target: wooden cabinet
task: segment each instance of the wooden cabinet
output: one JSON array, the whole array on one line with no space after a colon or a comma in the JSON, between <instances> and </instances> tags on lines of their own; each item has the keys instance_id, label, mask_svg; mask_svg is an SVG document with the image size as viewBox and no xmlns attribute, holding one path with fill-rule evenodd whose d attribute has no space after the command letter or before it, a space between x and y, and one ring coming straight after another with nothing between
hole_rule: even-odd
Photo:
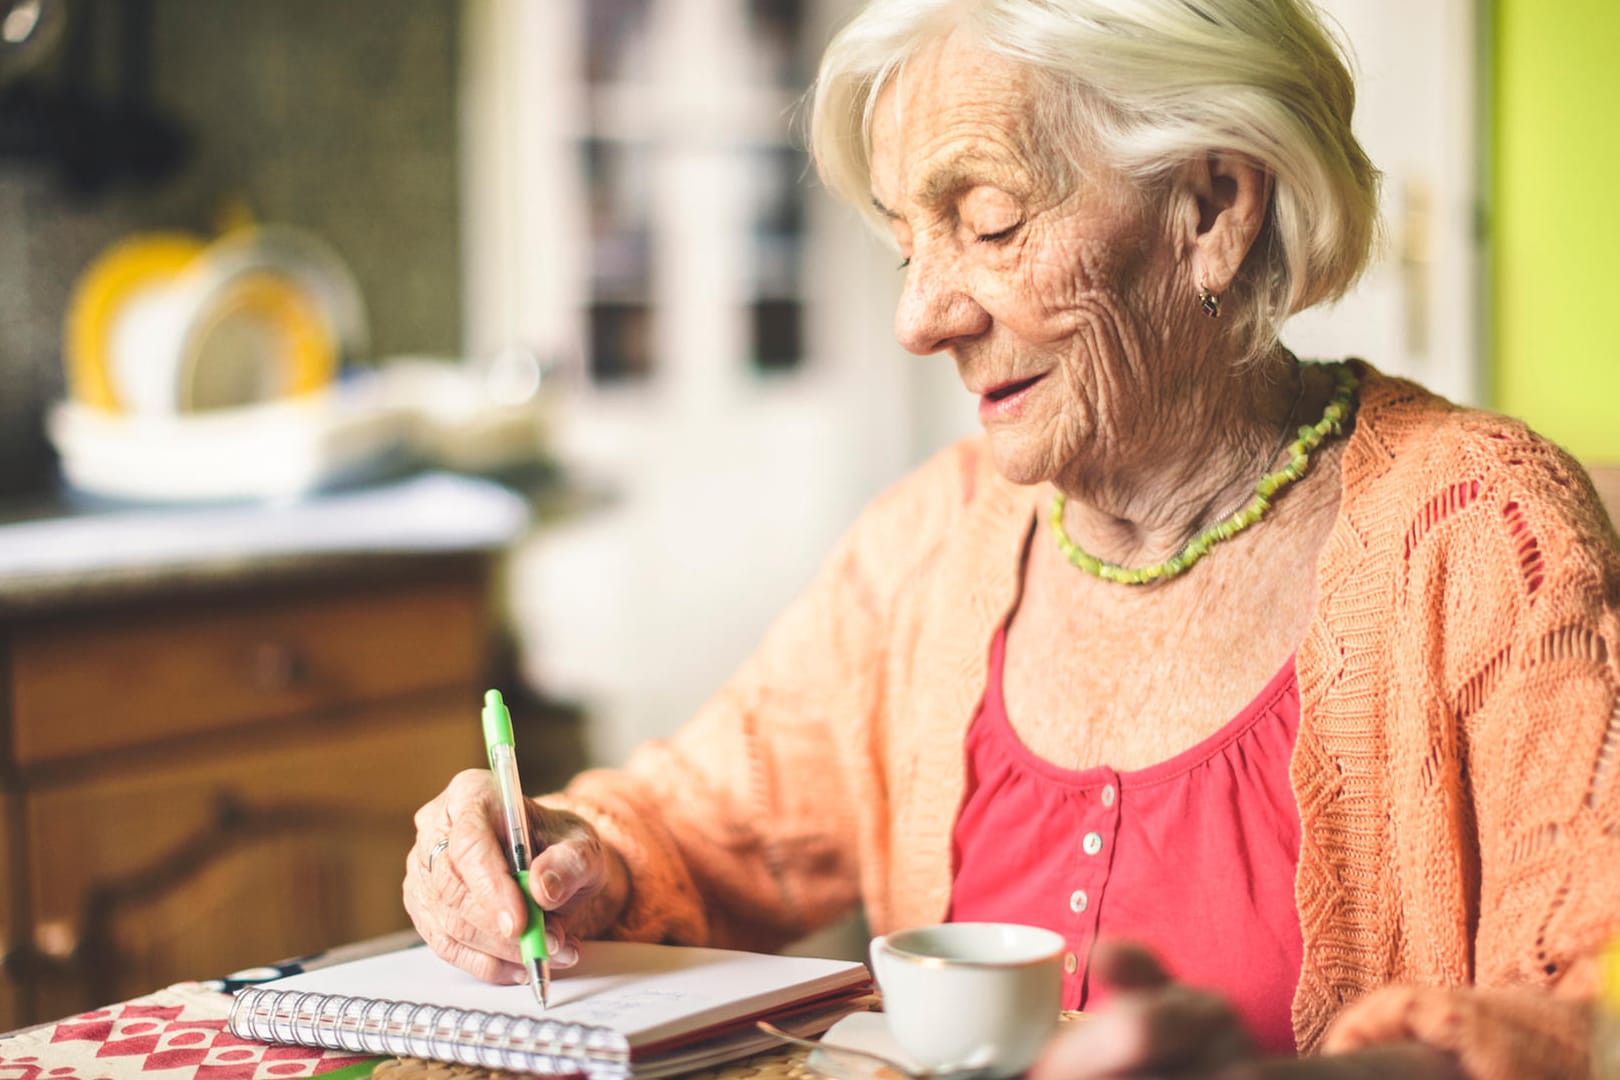
<instances>
[{"instance_id":1,"label":"wooden cabinet","mask_svg":"<svg viewBox=\"0 0 1620 1080\"><path fill-rule=\"evenodd\" d=\"M482 761L477 709L489 674L489 576L481 555L393 558L385 570L277 579L276 584L128 595L114 601L26 612L0 623L0 736L5 740L0 799L0 938L8 951L0 992L0 1030L50 1019L188 979L204 978L408 926L399 896L405 856L413 838L412 812L459 770Z\"/></svg>"},{"instance_id":2,"label":"wooden cabinet","mask_svg":"<svg viewBox=\"0 0 1620 1080\"><path fill-rule=\"evenodd\" d=\"M245 729L273 720L463 683L479 675L483 606L463 581L407 583L401 586L260 598L241 608L214 604L176 611L130 610L43 621L19 636L12 646L15 760L22 768L68 758Z\"/></svg>"}]
</instances>

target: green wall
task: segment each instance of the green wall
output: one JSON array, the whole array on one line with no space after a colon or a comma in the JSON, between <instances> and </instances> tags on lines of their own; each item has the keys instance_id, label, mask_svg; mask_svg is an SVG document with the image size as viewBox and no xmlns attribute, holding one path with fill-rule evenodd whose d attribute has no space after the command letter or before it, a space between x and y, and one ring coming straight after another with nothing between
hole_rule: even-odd
<instances>
[{"instance_id":1,"label":"green wall","mask_svg":"<svg viewBox=\"0 0 1620 1080\"><path fill-rule=\"evenodd\" d=\"M1620 461L1620 0L1494 0L1494 176L1493 265L1494 407L1521 418L1586 461Z\"/></svg>"}]
</instances>

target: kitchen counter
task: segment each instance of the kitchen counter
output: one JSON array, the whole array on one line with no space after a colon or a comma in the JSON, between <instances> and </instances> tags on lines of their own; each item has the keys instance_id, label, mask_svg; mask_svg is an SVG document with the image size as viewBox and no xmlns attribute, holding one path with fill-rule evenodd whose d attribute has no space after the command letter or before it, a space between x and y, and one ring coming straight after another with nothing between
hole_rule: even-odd
<instances>
[{"instance_id":1,"label":"kitchen counter","mask_svg":"<svg viewBox=\"0 0 1620 1080\"><path fill-rule=\"evenodd\" d=\"M503 547L519 537L531 515L526 500L495 483L448 474L427 474L383 485L338 492L284 504L148 507L79 506L58 500L0 508L0 615L39 609L60 610L151 591L178 592L206 591L246 579L261 583L324 576L387 574L401 562Z\"/></svg>"}]
</instances>

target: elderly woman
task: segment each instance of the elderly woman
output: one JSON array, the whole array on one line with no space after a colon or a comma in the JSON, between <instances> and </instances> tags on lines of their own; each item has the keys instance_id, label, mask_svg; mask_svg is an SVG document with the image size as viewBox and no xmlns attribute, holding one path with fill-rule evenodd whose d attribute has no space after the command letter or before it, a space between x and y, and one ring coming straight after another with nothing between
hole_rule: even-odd
<instances>
[{"instance_id":1,"label":"elderly woman","mask_svg":"<svg viewBox=\"0 0 1620 1080\"><path fill-rule=\"evenodd\" d=\"M1570 1077L1585 1070L1585 1023L1601 944L1620 927L1620 565L1611 528L1575 462L1515 422L1451 405L1362 363L1301 364L1276 339L1287 315L1343 293L1367 261L1378 178L1349 130L1354 90L1341 57L1305 0L875 0L829 46L815 95L813 145L824 182L869 214L901 254L897 337L915 354L947 353L978 405L985 435L951 447L874 503L732 682L679 734L534 806L536 899L556 914L560 962L592 935L770 948L864 904L875 930L952 919L1021 920L1067 938L1065 1004L1100 1016L1052 1048L1044 1076L1232 1075L1262 1055L1311 1054L1240 1075ZM404 889L411 916L435 950L482 978L520 977L512 934L523 908L495 841L489 779L471 772L420 811Z\"/></svg>"}]
</instances>

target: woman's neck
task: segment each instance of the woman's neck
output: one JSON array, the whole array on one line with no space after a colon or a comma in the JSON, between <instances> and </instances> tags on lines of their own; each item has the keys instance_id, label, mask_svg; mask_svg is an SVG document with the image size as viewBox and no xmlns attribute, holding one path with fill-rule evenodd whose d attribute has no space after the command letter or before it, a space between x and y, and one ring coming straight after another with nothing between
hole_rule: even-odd
<instances>
[{"instance_id":1,"label":"woman's neck","mask_svg":"<svg viewBox=\"0 0 1620 1080\"><path fill-rule=\"evenodd\" d=\"M1279 347L1278 357L1236 369L1230 376L1205 380L1197 393L1187 395L1168 418L1107 468L1079 467L1056 485L1067 497L1064 524L1069 536L1084 550L1102 560L1130 567L1155 564L1175 554L1193 536L1241 506L1252 496L1256 483L1277 461L1308 408L1325 393L1322 381Z\"/></svg>"}]
</instances>

